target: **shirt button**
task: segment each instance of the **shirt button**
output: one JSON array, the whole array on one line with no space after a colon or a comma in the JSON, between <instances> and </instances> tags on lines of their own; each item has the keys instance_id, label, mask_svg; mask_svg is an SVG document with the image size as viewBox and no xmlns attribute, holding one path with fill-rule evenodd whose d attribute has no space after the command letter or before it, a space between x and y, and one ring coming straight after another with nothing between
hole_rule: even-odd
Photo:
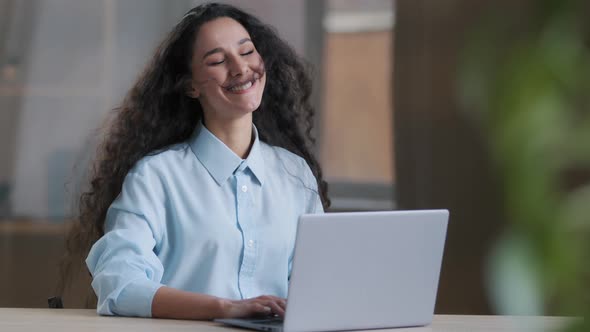
<instances>
[{"instance_id":1,"label":"shirt button","mask_svg":"<svg viewBox=\"0 0 590 332\"><path fill-rule=\"evenodd\" d=\"M253 240L249 240L248 243L248 247L252 247L254 245L254 241Z\"/></svg>"},{"instance_id":2,"label":"shirt button","mask_svg":"<svg viewBox=\"0 0 590 332\"><path fill-rule=\"evenodd\" d=\"M246 185L243 185L241 188L242 192L247 192L248 189Z\"/></svg>"}]
</instances>

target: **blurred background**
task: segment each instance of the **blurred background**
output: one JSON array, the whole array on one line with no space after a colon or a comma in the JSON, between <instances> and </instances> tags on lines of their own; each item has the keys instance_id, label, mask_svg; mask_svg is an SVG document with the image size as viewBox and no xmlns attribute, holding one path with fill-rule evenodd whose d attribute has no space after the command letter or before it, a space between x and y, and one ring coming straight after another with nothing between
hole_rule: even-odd
<instances>
[{"instance_id":1,"label":"blurred background","mask_svg":"<svg viewBox=\"0 0 590 332\"><path fill-rule=\"evenodd\" d=\"M587 1L551 1L501 0L489 2L462 0L309 0L293 1L245 0L228 2L247 10L273 26L315 69L313 102L317 110L316 150L328 181L334 211L448 208L451 215L436 308L437 313L466 314L588 314L590 292L590 48L589 7ZM90 159L94 153L98 130L108 114L120 101L160 41L187 10L203 1L175 0L0 0L0 307L44 307L58 280L57 262L64 251L64 235ZM83 307L82 285L73 285L65 300L66 307Z\"/></svg>"}]
</instances>

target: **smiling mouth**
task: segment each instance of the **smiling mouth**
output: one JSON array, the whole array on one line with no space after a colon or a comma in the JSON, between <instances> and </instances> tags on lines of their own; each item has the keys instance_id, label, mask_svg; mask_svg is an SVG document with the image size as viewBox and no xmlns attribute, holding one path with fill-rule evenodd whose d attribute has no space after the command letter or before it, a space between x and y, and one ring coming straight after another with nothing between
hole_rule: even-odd
<instances>
[{"instance_id":1,"label":"smiling mouth","mask_svg":"<svg viewBox=\"0 0 590 332\"><path fill-rule=\"evenodd\" d=\"M231 87L225 89L231 92L237 92L244 91L248 89L253 86L253 85L257 79L253 78L252 80L249 80L243 83L239 83L231 86Z\"/></svg>"},{"instance_id":2,"label":"smiling mouth","mask_svg":"<svg viewBox=\"0 0 590 332\"><path fill-rule=\"evenodd\" d=\"M258 75L254 74L253 77L248 80L243 81L241 82L237 82L232 84L227 87L224 87L225 90L231 92L237 93L245 91L251 88L256 82L256 81L260 79L260 75Z\"/></svg>"}]
</instances>

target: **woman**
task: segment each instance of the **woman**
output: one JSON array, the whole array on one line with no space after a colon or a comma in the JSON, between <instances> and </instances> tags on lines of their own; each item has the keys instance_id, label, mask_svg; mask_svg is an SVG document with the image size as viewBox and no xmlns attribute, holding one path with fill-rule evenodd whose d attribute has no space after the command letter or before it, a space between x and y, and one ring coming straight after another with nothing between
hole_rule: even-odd
<instances>
[{"instance_id":1,"label":"woman","mask_svg":"<svg viewBox=\"0 0 590 332\"><path fill-rule=\"evenodd\" d=\"M90 188L81 198L79 222L70 235L68 245L70 267L77 253L88 254L86 264L93 278L92 286L98 298L97 310L100 314L190 319L208 319L224 317L244 317L262 314L284 315L297 219L302 213L321 213L329 203L320 167L309 150L313 111L309 103L311 82L300 60L288 45L269 27L250 15L228 5L206 4L189 10L158 49L153 60L127 95L99 152Z\"/></svg>"}]
</instances>

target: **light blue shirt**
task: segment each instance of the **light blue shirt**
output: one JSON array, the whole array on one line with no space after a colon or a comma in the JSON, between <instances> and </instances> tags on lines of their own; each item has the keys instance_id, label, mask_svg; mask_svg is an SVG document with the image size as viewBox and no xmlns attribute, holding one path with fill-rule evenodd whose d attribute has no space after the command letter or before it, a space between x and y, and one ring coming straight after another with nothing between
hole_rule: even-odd
<instances>
[{"instance_id":1,"label":"light blue shirt","mask_svg":"<svg viewBox=\"0 0 590 332\"><path fill-rule=\"evenodd\" d=\"M284 149L268 145L260 141L255 126L253 130L255 141L246 160L240 158L201 124L188 141L173 146L162 152L142 158L126 176L120 194L108 209L105 224L105 235L93 245L86 262L93 277L92 286L98 297L97 312L102 315L151 316L151 306L154 293L163 285L187 291L202 293L229 299L243 299L264 295L287 296L298 216L302 214L323 212L315 178L304 159Z\"/></svg>"}]
</instances>

